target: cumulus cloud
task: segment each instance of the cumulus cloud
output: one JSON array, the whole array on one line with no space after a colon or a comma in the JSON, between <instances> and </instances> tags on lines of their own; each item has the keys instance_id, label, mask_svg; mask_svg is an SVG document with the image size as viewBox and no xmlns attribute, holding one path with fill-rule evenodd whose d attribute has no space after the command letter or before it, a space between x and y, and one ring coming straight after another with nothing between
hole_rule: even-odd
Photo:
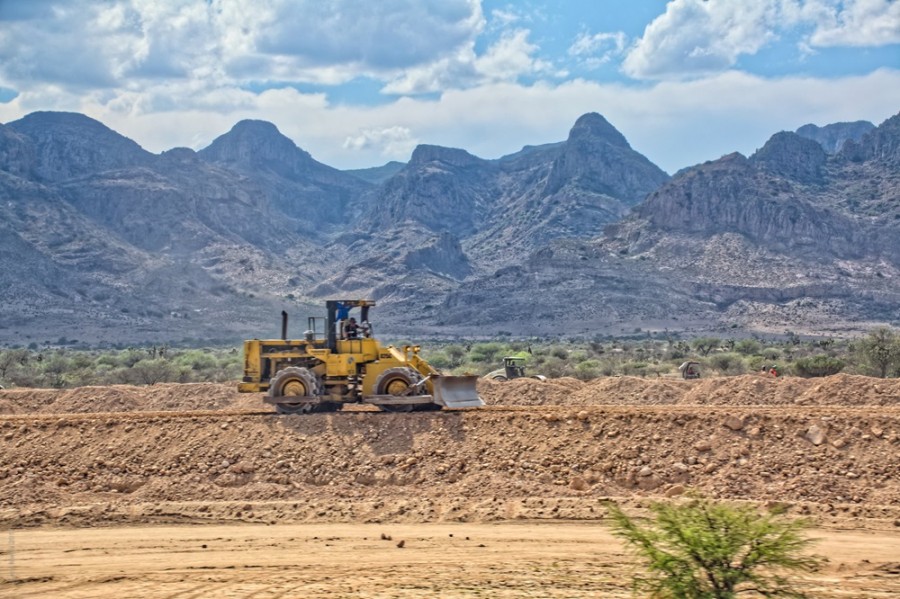
<instances>
[{"instance_id":1,"label":"cumulus cloud","mask_svg":"<svg viewBox=\"0 0 900 599\"><path fill-rule=\"evenodd\" d=\"M753 54L775 37L772 26L777 17L777 0L759 0L752 2L709 2L702 0L674 0L666 6L666 12L648 25L642 38L637 41L623 62L623 71L634 78L664 78L671 75L680 76L699 75L723 70L735 64L741 54Z\"/></svg>"},{"instance_id":2,"label":"cumulus cloud","mask_svg":"<svg viewBox=\"0 0 900 599\"><path fill-rule=\"evenodd\" d=\"M555 75L556 71L551 63L536 57L538 47L528 41L529 30L520 29L506 32L480 56L476 54L473 43L462 49L453 56L422 67L407 70L385 86L383 92L394 94L417 94L442 91L455 88L464 88L504 81L514 81L524 75L544 74Z\"/></svg>"},{"instance_id":3,"label":"cumulus cloud","mask_svg":"<svg viewBox=\"0 0 900 599\"><path fill-rule=\"evenodd\" d=\"M361 2L354 0L265 0L261 2L246 0L240 2L216 0L217 12L229 36L240 40L236 56L255 54L295 67L299 72L343 64L351 77L363 72L388 72L437 60L473 39L481 29L484 21L479 2L471 0L390 0L379 2ZM248 76L248 72L233 68L233 72Z\"/></svg>"},{"instance_id":4,"label":"cumulus cloud","mask_svg":"<svg viewBox=\"0 0 900 599\"><path fill-rule=\"evenodd\" d=\"M577 59L588 68L596 68L610 62L614 58L620 56L624 51L627 41L627 37L623 32L590 34L582 31L568 50L568 54Z\"/></svg>"},{"instance_id":5,"label":"cumulus cloud","mask_svg":"<svg viewBox=\"0 0 900 599\"><path fill-rule=\"evenodd\" d=\"M378 129L364 129L357 134L346 138L343 144L343 148L355 151L375 150L382 156L393 159L407 160L413 149L419 144L419 140L415 138L409 128L396 125L390 127Z\"/></svg>"},{"instance_id":6,"label":"cumulus cloud","mask_svg":"<svg viewBox=\"0 0 900 599\"><path fill-rule=\"evenodd\" d=\"M895 0L857 0L844 3L843 7L824 1L809 1L810 11L816 13L815 28L809 39L810 45L821 47L844 46L876 46L900 43L900 3Z\"/></svg>"},{"instance_id":7,"label":"cumulus cloud","mask_svg":"<svg viewBox=\"0 0 900 599\"><path fill-rule=\"evenodd\" d=\"M0 82L32 86L37 83L67 87L108 88L156 78L200 77L222 84L276 81L340 84L363 74L391 80L400 71L439 61L470 47L485 25L479 0L388 0L381 2L359 2L355 0L195 0L191 1L113 0L98 3L90 0L45 0L37 3L0 1Z\"/></svg>"},{"instance_id":8,"label":"cumulus cloud","mask_svg":"<svg viewBox=\"0 0 900 599\"><path fill-rule=\"evenodd\" d=\"M660 79L699 76L723 71L734 66L742 55L752 55L773 41L787 34L799 35L798 47L800 54L807 54L817 47L842 46L877 46L900 43L900 3L895 0L755 0L751 2L736 2L697 0L673 0L667 4L665 12L649 24L640 38L630 48L622 65L623 73L638 79Z\"/></svg>"}]
</instances>

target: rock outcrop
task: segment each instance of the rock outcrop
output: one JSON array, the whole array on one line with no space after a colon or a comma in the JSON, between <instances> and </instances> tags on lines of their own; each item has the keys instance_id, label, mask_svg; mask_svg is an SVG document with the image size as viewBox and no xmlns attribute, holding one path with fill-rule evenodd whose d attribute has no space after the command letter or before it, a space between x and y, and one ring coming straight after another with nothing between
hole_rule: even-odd
<instances>
[{"instance_id":1,"label":"rock outcrop","mask_svg":"<svg viewBox=\"0 0 900 599\"><path fill-rule=\"evenodd\" d=\"M811 124L804 125L795 131L798 135L818 142L828 154L834 154L841 150L844 144L849 140L858 141L867 133L876 127L869 121L854 121L856 122L835 123L821 127Z\"/></svg>"}]
</instances>

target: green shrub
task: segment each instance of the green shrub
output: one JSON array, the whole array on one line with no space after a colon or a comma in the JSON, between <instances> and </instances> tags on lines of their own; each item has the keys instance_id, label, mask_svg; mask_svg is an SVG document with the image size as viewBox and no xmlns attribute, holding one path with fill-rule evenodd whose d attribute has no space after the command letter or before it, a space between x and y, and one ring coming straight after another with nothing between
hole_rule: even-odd
<instances>
[{"instance_id":1,"label":"green shrub","mask_svg":"<svg viewBox=\"0 0 900 599\"><path fill-rule=\"evenodd\" d=\"M735 344L734 350L739 353L746 356L757 354L761 351L761 346L760 342L754 339L743 339Z\"/></svg>"},{"instance_id":2,"label":"green shrub","mask_svg":"<svg viewBox=\"0 0 900 599\"><path fill-rule=\"evenodd\" d=\"M647 376L649 366L646 362L636 361L630 361L632 362L627 362L622 365L622 371L625 375L632 376Z\"/></svg>"},{"instance_id":3,"label":"green shrub","mask_svg":"<svg viewBox=\"0 0 900 599\"><path fill-rule=\"evenodd\" d=\"M727 352L729 353L725 353L715 354L707 360L710 366L724 374L740 374L746 372L746 367L743 358L740 354Z\"/></svg>"},{"instance_id":4,"label":"green shrub","mask_svg":"<svg viewBox=\"0 0 900 599\"><path fill-rule=\"evenodd\" d=\"M798 376L809 378L829 376L839 373L845 366L845 361L822 354L811 357L801 358L795 361L793 365L793 369Z\"/></svg>"},{"instance_id":5,"label":"green shrub","mask_svg":"<svg viewBox=\"0 0 900 599\"><path fill-rule=\"evenodd\" d=\"M648 523L640 524L626 515L614 504L608 504L613 534L623 539L643 563L647 573L636 576L633 582L634 590L644 596L663 598L706 599L732 599L743 593L768 597L804 597L784 574L790 571L813 571L821 562L821 558L804 554L812 542L802 534L809 524L806 520L787 520L779 513L761 513L755 507L712 503L704 498L681 504L656 503L650 506L652 517Z\"/></svg>"},{"instance_id":6,"label":"green shrub","mask_svg":"<svg viewBox=\"0 0 900 599\"><path fill-rule=\"evenodd\" d=\"M556 358L563 360L567 359L569 356L569 351L567 348L560 346L555 346L550 349L550 355Z\"/></svg>"},{"instance_id":7,"label":"green shrub","mask_svg":"<svg viewBox=\"0 0 900 599\"><path fill-rule=\"evenodd\" d=\"M480 343L473 346L468 354L468 360L471 362L487 364L492 364L500 360L506 350L506 345L499 343L492 342L488 343Z\"/></svg>"},{"instance_id":8,"label":"green shrub","mask_svg":"<svg viewBox=\"0 0 900 599\"><path fill-rule=\"evenodd\" d=\"M575 377L584 380L588 380L598 377L600 370L600 362L597 360L589 359L578 363L575 367Z\"/></svg>"}]
</instances>

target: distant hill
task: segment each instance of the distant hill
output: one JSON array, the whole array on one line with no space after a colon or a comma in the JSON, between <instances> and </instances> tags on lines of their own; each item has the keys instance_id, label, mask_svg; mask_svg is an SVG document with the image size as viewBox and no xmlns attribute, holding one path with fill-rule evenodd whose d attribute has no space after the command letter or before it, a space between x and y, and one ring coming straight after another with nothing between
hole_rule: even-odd
<instances>
[{"instance_id":1,"label":"distant hill","mask_svg":"<svg viewBox=\"0 0 900 599\"><path fill-rule=\"evenodd\" d=\"M75 113L37 112L0 128L0 343L21 345L68 340L120 343L228 340L276 334L279 311L286 308L300 328L328 297L365 296L376 299L380 335L619 334L639 330L849 331L896 319L900 305L900 132L900 116L875 127L860 122L777 133L750 158L734 154L681 171L673 179L643 156L602 116L592 112L577 119L565 141L530 147L495 160L482 159L462 149L421 144L408 162L344 172L320 163L266 121L242 121L199 152L180 147L155 155L91 118Z\"/></svg>"},{"instance_id":2,"label":"distant hill","mask_svg":"<svg viewBox=\"0 0 900 599\"><path fill-rule=\"evenodd\" d=\"M604 235L589 241L554 241L534 252L516 268L500 269L450 294L441 312L452 325L473 324L473 330L501 320L504 310L524 315L529 324L511 329L518 334L540 322L541 329L583 334L599 329L621 334L642 329L752 331L777 334L788 330L835 335L880 323L900 324L900 174L900 116L895 116L855 141L848 139L839 153L829 155L818 143L792 133L778 133L749 159L737 153L687 169L653 192L621 221L606 228Z\"/></svg>"}]
</instances>

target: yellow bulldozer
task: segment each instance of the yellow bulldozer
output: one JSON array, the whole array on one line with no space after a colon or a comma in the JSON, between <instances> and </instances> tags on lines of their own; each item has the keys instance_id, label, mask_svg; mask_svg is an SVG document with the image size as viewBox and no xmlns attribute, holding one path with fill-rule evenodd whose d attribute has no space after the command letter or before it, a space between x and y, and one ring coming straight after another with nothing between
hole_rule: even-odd
<instances>
[{"instance_id":1,"label":"yellow bulldozer","mask_svg":"<svg viewBox=\"0 0 900 599\"><path fill-rule=\"evenodd\" d=\"M373 300L326 300L326 317L309 317L308 327L302 339L288 339L288 314L282 311L282 338L272 340L248 340L244 342L244 372L239 392L267 392L263 402L274 405L279 414L299 414L320 411L338 411L347 403L370 403L383 411L402 412L478 407L485 405L476 392L476 375L449 376L441 373L420 356L418 346L384 346L374 337L368 311L376 305ZM359 323L354 315L359 310Z\"/></svg>"}]
</instances>

